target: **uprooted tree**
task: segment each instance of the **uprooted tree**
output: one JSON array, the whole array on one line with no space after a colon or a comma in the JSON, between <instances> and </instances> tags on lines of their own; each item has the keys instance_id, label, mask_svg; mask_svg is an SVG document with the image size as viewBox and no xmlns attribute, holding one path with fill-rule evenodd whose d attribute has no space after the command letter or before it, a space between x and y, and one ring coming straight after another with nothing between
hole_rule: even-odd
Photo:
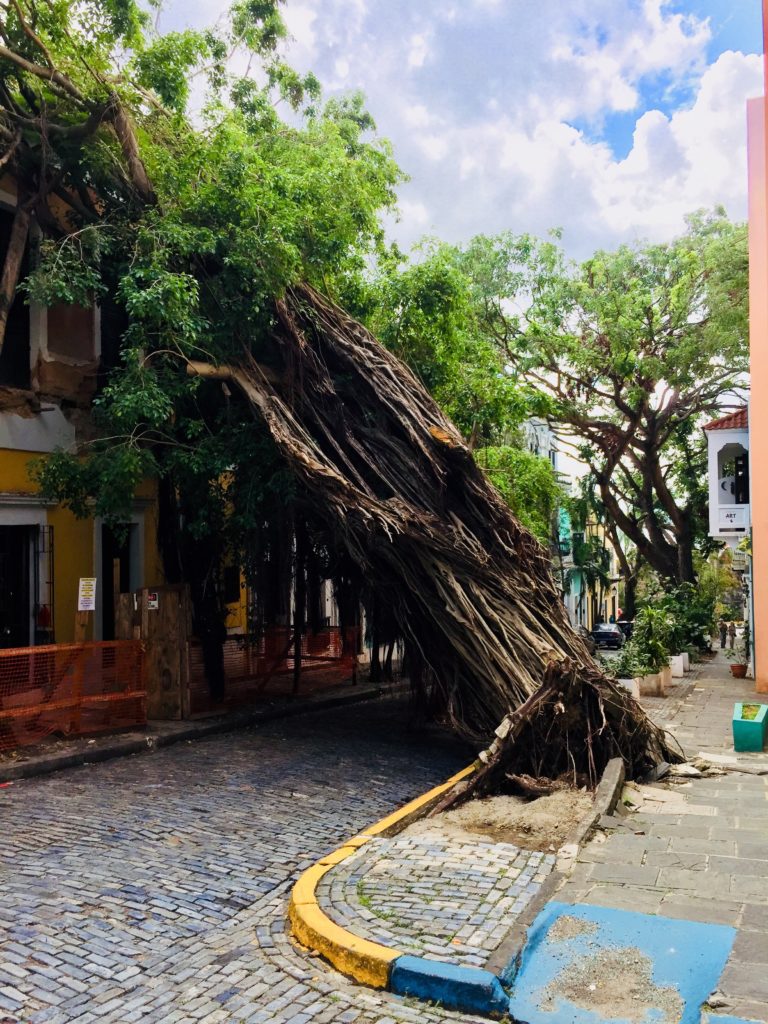
<instances>
[{"instance_id":1,"label":"uprooted tree","mask_svg":"<svg viewBox=\"0 0 768 1024\"><path fill-rule=\"evenodd\" d=\"M481 745L497 736L477 785L497 787L522 774L594 781L610 756L621 756L634 776L674 753L631 696L603 675L569 625L543 547L522 527L474 461L464 440L412 373L322 292L377 246L379 210L391 202L398 173L384 144L363 140L372 123L357 99L318 107L316 82L294 76L273 54L282 27L273 3L236 3L228 37L189 33L153 36L133 4L95 1L77 7L9 0L0 29L0 129L4 166L19 184L20 233L36 218L45 235L39 263L22 287L39 303L115 301L123 324L120 357L95 405L100 437L77 454L58 453L38 469L44 488L84 516L94 511L119 524L142 476L158 478L164 558L169 576L191 575L199 626L215 628L215 570L227 553L258 566L273 530L294 523L297 549L310 549L340 590L351 581L387 614L405 640L410 677L424 704ZM183 115L188 80L199 70L211 78L214 96L197 129ZM224 57L235 46L264 58L260 81L229 77ZM305 111L301 128L280 122L271 104L275 89ZM1 279L8 298L19 275L11 245Z\"/></svg>"}]
</instances>

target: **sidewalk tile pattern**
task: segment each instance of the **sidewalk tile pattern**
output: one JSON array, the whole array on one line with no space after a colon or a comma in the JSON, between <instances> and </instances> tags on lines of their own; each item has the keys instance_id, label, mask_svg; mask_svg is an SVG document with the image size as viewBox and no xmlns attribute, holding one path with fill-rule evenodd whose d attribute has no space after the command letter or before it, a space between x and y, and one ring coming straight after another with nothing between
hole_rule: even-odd
<instances>
[{"instance_id":1,"label":"sidewalk tile pattern","mask_svg":"<svg viewBox=\"0 0 768 1024\"><path fill-rule=\"evenodd\" d=\"M749 773L768 768L768 753L734 755L730 726L734 701L754 698L754 682L731 679L725 658L719 653L713 662L704 666L695 682L676 687L667 698L644 701L654 719L672 730L690 757L701 753L731 758L739 770L715 777L695 779L682 785L656 787L660 796L675 794L684 798L667 806L667 813L640 813L602 820L605 827L580 853L576 867L565 886L558 891L557 900L631 910L672 918L737 927L738 935L717 988L726 1005L718 1012L768 1024L768 776Z\"/></svg>"}]
</instances>

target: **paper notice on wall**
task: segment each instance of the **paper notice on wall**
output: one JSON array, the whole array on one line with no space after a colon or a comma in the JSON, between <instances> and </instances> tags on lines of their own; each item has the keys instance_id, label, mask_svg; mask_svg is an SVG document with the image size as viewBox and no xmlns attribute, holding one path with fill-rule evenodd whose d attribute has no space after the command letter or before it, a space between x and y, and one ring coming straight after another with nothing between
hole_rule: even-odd
<instances>
[{"instance_id":1,"label":"paper notice on wall","mask_svg":"<svg viewBox=\"0 0 768 1024\"><path fill-rule=\"evenodd\" d=\"M95 611L96 603L96 590L97 578L80 578L78 592L78 611Z\"/></svg>"},{"instance_id":2,"label":"paper notice on wall","mask_svg":"<svg viewBox=\"0 0 768 1024\"><path fill-rule=\"evenodd\" d=\"M156 592L147 592L147 610L159 610L159 594Z\"/></svg>"}]
</instances>

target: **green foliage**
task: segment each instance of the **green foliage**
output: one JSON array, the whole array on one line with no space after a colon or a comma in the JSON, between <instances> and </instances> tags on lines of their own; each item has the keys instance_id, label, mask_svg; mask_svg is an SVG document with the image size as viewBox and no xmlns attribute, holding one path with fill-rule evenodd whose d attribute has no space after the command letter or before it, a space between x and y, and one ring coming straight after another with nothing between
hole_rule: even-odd
<instances>
[{"instance_id":1,"label":"green foliage","mask_svg":"<svg viewBox=\"0 0 768 1024\"><path fill-rule=\"evenodd\" d=\"M61 451L55 452L45 459L37 460L30 464L32 478L38 482L42 491L81 518L101 516L108 525L118 526L127 521L137 487L143 479L155 472L157 468L153 455L148 449L135 445L122 444L114 447L107 444L102 444L86 459L76 459Z\"/></svg>"},{"instance_id":2,"label":"green foliage","mask_svg":"<svg viewBox=\"0 0 768 1024\"><path fill-rule=\"evenodd\" d=\"M692 646L700 650L708 650L715 621L715 601L710 591L700 586L684 583L667 592L657 606L666 613L670 627L669 645L672 653L683 651Z\"/></svg>"},{"instance_id":3,"label":"green foliage","mask_svg":"<svg viewBox=\"0 0 768 1024\"><path fill-rule=\"evenodd\" d=\"M103 225L91 225L57 239L44 237L38 247L38 266L19 287L20 292L27 294L29 300L50 307L58 303L89 306L106 292L101 271L101 262L110 249L109 228Z\"/></svg>"},{"instance_id":4,"label":"green foliage","mask_svg":"<svg viewBox=\"0 0 768 1024\"><path fill-rule=\"evenodd\" d=\"M475 453L475 458L520 521L544 544L548 546L552 540L554 514L563 495L554 470L548 459L508 445L481 449Z\"/></svg>"},{"instance_id":5,"label":"green foliage","mask_svg":"<svg viewBox=\"0 0 768 1024\"><path fill-rule=\"evenodd\" d=\"M572 535L572 564L567 570L564 576L564 589L568 592L578 583L580 595L584 595L589 591L608 588L610 581L610 555L601 537L594 534L586 536L577 532Z\"/></svg>"},{"instance_id":6,"label":"green foliage","mask_svg":"<svg viewBox=\"0 0 768 1024\"><path fill-rule=\"evenodd\" d=\"M751 637L751 631L749 621L745 621L742 634L737 640L735 646L735 653L738 664L748 664L752 656Z\"/></svg>"},{"instance_id":7,"label":"green foliage","mask_svg":"<svg viewBox=\"0 0 768 1024\"><path fill-rule=\"evenodd\" d=\"M189 96L189 75L203 58L218 58L217 70L223 76L223 54L213 38L202 33L186 30L181 32L169 32L153 41L136 56L135 62L136 80L138 84L153 91L168 108L181 112L185 110Z\"/></svg>"},{"instance_id":8,"label":"green foliage","mask_svg":"<svg viewBox=\"0 0 768 1024\"><path fill-rule=\"evenodd\" d=\"M621 649L616 658L611 661L607 666L609 673L619 679L630 679L645 673L635 644L630 640Z\"/></svg>"},{"instance_id":9,"label":"green foliage","mask_svg":"<svg viewBox=\"0 0 768 1024\"><path fill-rule=\"evenodd\" d=\"M656 673L667 665L671 649L672 632L667 613L664 609L647 606L639 611L635 619L631 644L632 652L641 670L641 674Z\"/></svg>"}]
</instances>

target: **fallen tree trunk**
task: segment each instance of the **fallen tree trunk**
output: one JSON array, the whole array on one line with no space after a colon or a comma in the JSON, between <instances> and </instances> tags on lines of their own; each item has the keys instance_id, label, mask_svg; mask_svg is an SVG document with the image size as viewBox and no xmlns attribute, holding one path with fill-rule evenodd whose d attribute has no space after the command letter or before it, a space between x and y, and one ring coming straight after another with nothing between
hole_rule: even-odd
<instances>
[{"instance_id":1,"label":"fallen tree trunk","mask_svg":"<svg viewBox=\"0 0 768 1024\"><path fill-rule=\"evenodd\" d=\"M485 745L508 716L518 714L520 727L504 729L476 786L496 786L506 773L552 776L568 771L594 784L610 757L623 756L630 776L641 774L662 758L677 760L664 738L629 694L603 675L570 625L552 577L549 554L518 522L472 458L460 435L409 370L382 347L363 327L308 287L299 287L277 304L271 363L282 361L281 373L268 373L248 355L225 371L264 422L315 519L324 523L330 546L344 549L366 577L366 585L388 606L405 639L411 681L432 706L468 738Z\"/></svg>"}]
</instances>

